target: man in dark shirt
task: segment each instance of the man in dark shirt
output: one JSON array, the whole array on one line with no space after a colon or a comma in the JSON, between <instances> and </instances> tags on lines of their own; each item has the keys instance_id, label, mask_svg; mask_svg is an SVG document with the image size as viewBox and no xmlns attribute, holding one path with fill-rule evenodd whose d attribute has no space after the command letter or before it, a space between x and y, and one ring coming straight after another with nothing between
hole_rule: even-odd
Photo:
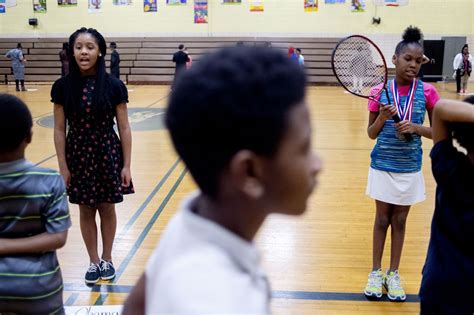
<instances>
[{"instance_id":1,"label":"man in dark shirt","mask_svg":"<svg viewBox=\"0 0 474 315\"><path fill-rule=\"evenodd\" d=\"M474 149L474 105L474 97L470 97L463 102L446 100L439 101L434 108L432 134L434 146L431 152L432 171L437 184L436 192L435 207L431 228L431 234L427 257L423 270L423 277L420 290L421 314L426 315L469 315L474 314L474 303L472 299L474 295ZM467 154L459 152L453 145L453 137L466 150Z\"/></svg>"},{"instance_id":2,"label":"man in dark shirt","mask_svg":"<svg viewBox=\"0 0 474 315\"><path fill-rule=\"evenodd\" d=\"M110 64L110 74L115 77L119 79L120 79L120 70L119 66L120 62L120 58L119 54L116 50L117 46L115 42L111 42L110 45L111 51L112 49Z\"/></svg>"},{"instance_id":3,"label":"man in dark shirt","mask_svg":"<svg viewBox=\"0 0 474 315\"><path fill-rule=\"evenodd\" d=\"M175 53L174 53L172 61L176 64L175 69L175 75L173 83L173 86L176 79L177 77L180 72L186 69L186 64L189 60L189 59L188 55L184 52L184 45L180 44L178 48L180 49Z\"/></svg>"}]
</instances>

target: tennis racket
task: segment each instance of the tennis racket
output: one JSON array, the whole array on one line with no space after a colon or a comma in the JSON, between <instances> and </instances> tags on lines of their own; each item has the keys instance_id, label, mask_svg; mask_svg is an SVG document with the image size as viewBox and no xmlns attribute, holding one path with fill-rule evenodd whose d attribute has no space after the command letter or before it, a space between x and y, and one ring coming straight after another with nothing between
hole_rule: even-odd
<instances>
[{"instance_id":1,"label":"tennis racket","mask_svg":"<svg viewBox=\"0 0 474 315\"><path fill-rule=\"evenodd\" d=\"M336 46L333 51L331 61L334 74L341 85L350 93L357 96L372 100L382 105L391 105L391 103L387 88L388 73L386 61L381 51L376 44L366 37L359 35L353 35L342 39ZM389 104L385 104L379 101L379 96L384 92ZM371 92L372 88L383 83L383 88L376 93ZM391 118L396 122L400 122L400 117L396 115ZM410 134L404 134L407 141L412 138Z\"/></svg>"}]
</instances>

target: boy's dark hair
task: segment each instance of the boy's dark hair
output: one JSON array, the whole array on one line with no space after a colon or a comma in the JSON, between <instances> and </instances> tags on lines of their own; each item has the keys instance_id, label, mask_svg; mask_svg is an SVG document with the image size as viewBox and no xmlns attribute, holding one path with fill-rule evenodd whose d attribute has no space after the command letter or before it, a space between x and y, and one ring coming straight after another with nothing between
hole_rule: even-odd
<instances>
[{"instance_id":1,"label":"boy's dark hair","mask_svg":"<svg viewBox=\"0 0 474 315\"><path fill-rule=\"evenodd\" d=\"M177 151L202 191L213 198L218 194L218 184L221 175L235 153L245 148L263 156L270 157L276 153L287 126L287 115L290 110L304 99L306 80L303 70L285 55L272 48L239 46L225 48L206 56L194 67L182 74L177 81L170 98L165 120L175 147Z\"/></svg>"},{"instance_id":2,"label":"boy's dark hair","mask_svg":"<svg viewBox=\"0 0 474 315\"><path fill-rule=\"evenodd\" d=\"M463 53L464 49L467 48L468 48L468 44L464 44L461 50L461 53Z\"/></svg>"},{"instance_id":3,"label":"boy's dark hair","mask_svg":"<svg viewBox=\"0 0 474 315\"><path fill-rule=\"evenodd\" d=\"M22 49L22 44L21 43L17 43L17 49Z\"/></svg>"},{"instance_id":4,"label":"boy's dark hair","mask_svg":"<svg viewBox=\"0 0 474 315\"><path fill-rule=\"evenodd\" d=\"M178 47L179 50L182 50L184 47L183 43L182 45L181 43Z\"/></svg>"},{"instance_id":5,"label":"boy's dark hair","mask_svg":"<svg viewBox=\"0 0 474 315\"><path fill-rule=\"evenodd\" d=\"M110 47L115 49L116 47L117 49L117 45L116 42L111 42L110 45Z\"/></svg>"},{"instance_id":6,"label":"boy's dark hair","mask_svg":"<svg viewBox=\"0 0 474 315\"><path fill-rule=\"evenodd\" d=\"M453 123L450 127L452 134L453 138L457 140L457 142L469 152L474 152L474 124L470 123ZM474 105L474 96L470 96L463 101Z\"/></svg>"},{"instance_id":7,"label":"boy's dark hair","mask_svg":"<svg viewBox=\"0 0 474 315\"><path fill-rule=\"evenodd\" d=\"M300 48L296 48L296 51L300 53L301 53L301 49Z\"/></svg>"},{"instance_id":8,"label":"boy's dark hair","mask_svg":"<svg viewBox=\"0 0 474 315\"><path fill-rule=\"evenodd\" d=\"M4 153L11 152L17 149L24 140L30 135L30 131L32 127L32 117L28 108L24 102L18 98L12 95L0 93L0 153Z\"/></svg>"},{"instance_id":9,"label":"boy's dark hair","mask_svg":"<svg viewBox=\"0 0 474 315\"><path fill-rule=\"evenodd\" d=\"M105 112L105 108L109 105L109 101L106 96L107 73L106 72L105 58L107 50L106 42L103 36L95 29L82 27L74 32L69 38L70 55L69 70L69 74L66 78L66 89L63 94L66 95L65 113L68 118L81 106L81 98L83 86L82 79L79 67L74 57L74 45L78 36L85 33L91 34L96 39L101 56L98 57L96 64L96 80L92 104L96 111L100 113Z\"/></svg>"},{"instance_id":10,"label":"boy's dark hair","mask_svg":"<svg viewBox=\"0 0 474 315\"><path fill-rule=\"evenodd\" d=\"M398 43L395 50L395 54L398 56L408 45L415 45L420 47L423 52L423 45L421 44L422 38L423 40L423 35L421 31L418 27L410 26L409 26L404 32L402 36L402 41Z\"/></svg>"}]
</instances>

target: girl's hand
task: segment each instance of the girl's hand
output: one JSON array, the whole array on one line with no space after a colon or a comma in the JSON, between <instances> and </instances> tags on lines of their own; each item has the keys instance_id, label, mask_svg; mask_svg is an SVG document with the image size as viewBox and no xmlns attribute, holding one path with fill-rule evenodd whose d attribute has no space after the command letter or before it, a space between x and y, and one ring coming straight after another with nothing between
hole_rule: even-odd
<instances>
[{"instance_id":1,"label":"girl's hand","mask_svg":"<svg viewBox=\"0 0 474 315\"><path fill-rule=\"evenodd\" d=\"M402 134L410 133L416 133L417 131L417 124L415 124L409 121L405 120L395 124L396 131Z\"/></svg>"},{"instance_id":2,"label":"girl's hand","mask_svg":"<svg viewBox=\"0 0 474 315\"><path fill-rule=\"evenodd\" d=\"M392 117L398 114L397 110L395 106L387 105L380 105L379 108L379 117L385 121L391 119L392 119Z\"/></svg>"},{"instance_id":3,"label":"girl's hand","mask_svg":"<svg viewBox=\"0 0 474 315\"><path fill-rule=\"evenodd\" d=\"M129 168L124 167L121 172L122 186L125 187L129 187L131 182L131 173Z\"/></svg>"},{"instance_id":4,"label":"girl's hand","mask_svg":"<svg viewBox=\"0 0 474 315\"><path fill-rule=\"evenodd\" d=\"M71 176L70 172L67 166L63 167L60 167L60 173L63 178L64 182L65 182L66 188L69 188L70 184Z\"/></svg>"}]
</instances>

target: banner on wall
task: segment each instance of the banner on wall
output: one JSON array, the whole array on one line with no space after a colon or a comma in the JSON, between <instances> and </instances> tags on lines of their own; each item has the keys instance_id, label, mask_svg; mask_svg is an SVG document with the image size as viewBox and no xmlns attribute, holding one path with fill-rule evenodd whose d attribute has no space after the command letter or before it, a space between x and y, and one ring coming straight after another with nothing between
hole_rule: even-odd
<instances>
[{"instance_id":1,"label":"banner on wall","mask_svg":"<svg viewBox=\"0 0 474 315\"><path fill-rule=\"evenodd\" d=\"M6 12L6 4L5 0L0 0L0 14L2 14Z\"/></svg>"},{"instance_id":2,"label":"banner on wall","mask_svg":"<svg viewBox=\"0 0 474 315\"><path fill-rule=\"evenodd\" d=\"M33 0L33 12L36 13L46 13L47 11L46 0Z\"/></svg>"},{"instance_id":3,"label":"banner on wall","mask_svg":"<svg viewBox=\"0 0 474 315\"><path fill-rule=\"evenodd\" d=\"M263 0L250 0L250 12L263 12L264 10L264 5Z\"/></svg>"},{"instance_id":4,"label":"banner on wall","mask_svg":"<svg viewBox=\"0 0 474 315\"><path fill-rule=\"evenodd\" d=\"M59 7L66 7L77 6L77 0L58 0L57 2Z\"/></svg>"},{"instance_id":5,"label":"banner on wall","mask_svg":"<svg viewBox=\"0 0 474 315\"><path fill-rule=\"evenodd\" d=\"M242 0L222 0L222 4L241 4Z\"/></svg>"},{"instance_id":6,"label":"banner on wall","mask_svg":"<svg viewBox=\"0 0 474 315\"><path fill-rule=\"evenodd\" d=\"M91 13L96 13L101 12L102 8L102 0L88 0L88 12Z\"/></svg>"},{"instance_id":7,"label":"banner on wall","mask_svg":"<svg viewBox=\"0 0 474 315\"><path fill-rule=\"evenodd\" d=\"M365 0L352 0L351 9L352 12L365 12L366 6Z\"/></svg>"},{"instance_id":8,"label":"banner on wall","mask_svg":"<svg viewBox=\"0 0 474 315\"><path fill-rule=\"evenodd\" d=\"M113 0L113 4L117 6L128 5L132 5L132 0Z\"/></svg>"},{"instance_id":9,"label":"banner on wall","mask_svg":"<svg viewBox=\"0 0 474 315\"><path fill-rule=\"evenodd\" d=\"M389 6L393 7L404 6L408 5L409 0L373 0L375 5L378 6Z\"/></svg>"},{"instance_id":10,"label":"banner on wall","mask_svg":"<svg viewBox=\"0 0 474 315\"><path fill-rule=\"evenodd\" d=\"M166 0L167 5L177 5L177 6L181 5L185 5L187 4L187 0Z\"/></svg>"},{"instance_id":11,"label":"banner on wall","mask_svg":"<svg viewBox=\"0 0 474 315\"><path fill-rule=\"evenodd\" d=\"M304 11L307 12L314 12L318 11L318 0L304 0Z\"/></svg>"},{"instance_id":12,"label":"banner on wall","mask_svg":"<svg viewBox=\"0 0 474 315\"><path fill-rule=\"evenodd\" d=\"M197 1L195 0L194 5L194 23L197 24L207 24L208 22L208 4L207 0L201 0Z\"/></svg>"},{"instance_id":13,"label":"banner on wall","mask_svg":"<svg viewBox=\"0 0 474 315\"><path fill-rule=\"evenodd\" d=\"M144 0L144 12L157 12L157 0Z\"/></svg>"},{"instance_id":14,"label":"banner on wall","mask_svg":"<svg viewBox=\"0 0 474 315\"><path fill-rule=\"evenodd\" d=\"M325 0L325 4L332 4L341 3L341 4L345 3L345 0Z\"/></svg>"}]
</instances>

